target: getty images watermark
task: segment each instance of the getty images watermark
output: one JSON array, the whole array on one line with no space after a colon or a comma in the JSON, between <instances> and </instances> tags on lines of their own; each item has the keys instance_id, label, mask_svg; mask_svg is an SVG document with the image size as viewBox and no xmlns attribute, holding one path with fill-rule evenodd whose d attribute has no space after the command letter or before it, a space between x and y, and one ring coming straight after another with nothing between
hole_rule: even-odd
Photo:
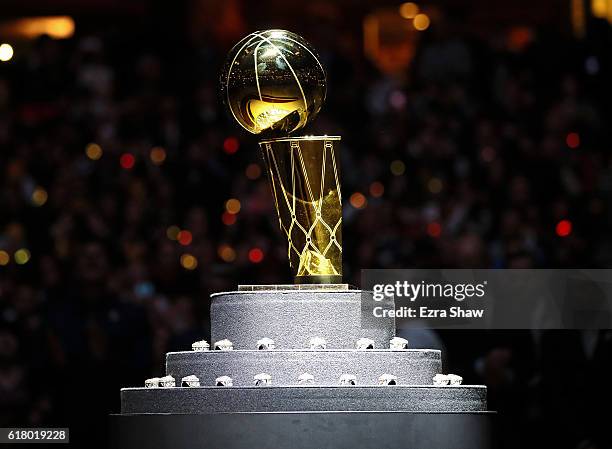
<instances>
[{"instance_id":1,"label":"getty images watermark","mask_svg":"<svg viewBox=\"0 0 612 449\"><path fill-rule=\"evenodd\" d=\"M453 300L459 302L475 298L483 298L486 293L487 280L477 283L446 283L421 281L416 283L405 280L397 280L392 283L380 283L372 285L372 299L376 302L391 301L395 300L405 302L415 303L424 299L440 299ZM460 306L438 307L433 302L428 305L413 306L415 305L388 308L381 305L374 307L372 312L375 317L381 318L385 317L396 318L484 318L485 308L464 308Z\"/></svg>"},{"instance_id":2,"label":"getty images watermark","mask_svg":"<svg viewBox=\"0 0 612 449\"><path fill-rule=\"evenodd\" d=\"M371 328L386 325L388 320L393 320L398 328L420 327L478 329L612 329L612 270L560 270L544 269L522 270L444 270L362 270L362 327Z\"/></svg>"}]
</instances>

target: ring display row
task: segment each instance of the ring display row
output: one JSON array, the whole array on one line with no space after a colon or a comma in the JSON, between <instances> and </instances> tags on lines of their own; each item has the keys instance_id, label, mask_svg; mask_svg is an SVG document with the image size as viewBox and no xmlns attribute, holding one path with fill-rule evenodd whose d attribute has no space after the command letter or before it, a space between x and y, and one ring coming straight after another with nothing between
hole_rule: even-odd
<instances>
[{"instance_id":1,"label":"ring display row","mask_svg":"<svg viewBox=\"0 0 612 449\"><path fill-rule=\"evenodd\" d=\"M403 350L409 348L409 342L405 338L395 337L389 341L389 349L394 350ZM276 345L273 339L265 337L260 339L255 343L258 350L272 350L276 349ZM309 348L313 350L324 350L328 347L325 339L321 337L312 337L309 341ZM359 350L375 349L375 340L368 338L361 338L356 341L355 347ZM227 339L216 341L213 345L213 350L228 351L234 349L233 343ZM210 345L205 339L192 343L192 351L207 351L211 349Z\"/></svg>"},{"instance_id":2,"label":"ring display row","mask_svg":"<svg viewBox=\"0 0 612 449\"><path fill-rule=\"evenodd\" d=\"M453 374L436 374L432 380L434 386L458 386L462 384L463 377ZM145 380L145 388L169 388L176 387L176 381L174 377L169 375L160 378L156 377ZM266 373L259 373L253 377L254 386L268 386L272 385L272 378L270 374ZM398 380L397 376L390 374L382 374L378 379L378 384L384 386L389 386L398 385ZM180 387L200 387L200 381L198 377L194 375L182 377ZM340 376L339 384L345 386L357 385L357 377L352 374L344 374ZM224 387L233 386L233 381L231 377L227 376L220 376L215 379L215 386ZM303 373L297 378L297 385L306 385L314 383L314 376L308 373Z\"/></svg>"}]
</instances>

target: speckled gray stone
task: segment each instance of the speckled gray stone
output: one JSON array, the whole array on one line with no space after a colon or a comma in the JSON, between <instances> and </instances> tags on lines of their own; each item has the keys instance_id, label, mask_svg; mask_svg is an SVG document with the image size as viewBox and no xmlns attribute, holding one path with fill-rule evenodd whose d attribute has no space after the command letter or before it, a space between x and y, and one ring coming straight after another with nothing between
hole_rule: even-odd
<instances>
[{"instance_id":1,"label":"speckled gray stone","mask_svg":"<svg viewBox=\"0 0 612 449\"><path fill-rule=\"evenodd\" d=\"M214 380L221 375L226 375L232 378L235 386L251 386L255 374L265 372L272 376L273 385L297 385L299 376L306 372L314 375L314 385L337 385L341 375L348 373L356 375L359 385L377 385L380 374L387 373L397 375L399 384L412 385L431 385L433 376L441 372L441 355L439 350L358 350L269 350L265 351L249 350L190 352L176 352L167 354L166 363L166 373L179 379L188 375L196 375L200 380L201 385L214 385Z\"/></svg>"},{"instance_id":2,"label":"speckled gray stone","mask_svg":"<svg viewBox=\"0 0 612 449\"><path fill-rule=\"evenodd\" d=\"M121 413L127 414L163 413L178 414L222 413L227 412L279 412L302 411L400 411L423 412L477 412L486 410L486 388L481 386L438 387L426 386L343 386L325 387L309 386L287 387L228 387L160 388L156 389L144 388L130 388L121 390Z\"/></svg>"},{"instance_id":3,"label":"speckled gray stone","mask_svg":"<svg viewBox=\"0 0 612 449\"><path fill-rule=\"evenodd\" d=\"M398 412L288 412L284 413L239 413L110 415L110 448L118 449L313 449L491 449L495 414L488 412L454 413Z\"/></svg>"},{"instance_id":4,"label":"speckled gray stone","mask_svg":"<svg viewBox=\"0 0 612 449\"><path fill-rule=\"evenodd\" d=\"M121 390L121 413L127 415L142 415L157 414L172 415L232 413L361 412L391 412L469 414L486 412L486 386L432 387L433 376L441 372L440 352L436 350L387 350L395 329L394 319L380 320L361 312L361 292L354 290L333 291L284 290L280 291L247 291L220 293L212 296L211 313L212 342L229 338L235 349L231 351L188 351L167 354L166 373L178 379L195 374L200 380L201 387L181 388L129 388ZM273 377L271 386L253 387L253 376L259 373L268 373ZM273 338L277 347L273 350L256 350L256 342L263 337ZM357 340L364 337L374 339L376 350L355 350ZM397 375L399 386L376 385L381 374ZM312 336L326 339L328 349L320 350L307 349ZM233 377L234 387L214 387L214 379L223 375ZM342 386L338 383L342 374L357 375L357 386ZM305 372L314 375L314 384L298 384L298 377Z\"/></svg>"},{"instance_id":5,"label":"speckled gray stone","mask_svg":"<svg viewBox=\"0 0 612 449\"><path fill-rule=\"evenodd\" d=\"M366 337L374 339L376 348L388 348L390 339L394 336L395 326L394 319L375 318L369 314L361 314L361 291L357 290L331 291L285 290L283 291L244 291L219 293L211 295L211 332L213 342L226 338L232 341L235 349L255 349L256 341L264 337L273 338L277 349L290 349L307 348L309 340L313 337L321 337L327 340L327 349L353 349L359 338Z\"/></svg>"}]
</instances>

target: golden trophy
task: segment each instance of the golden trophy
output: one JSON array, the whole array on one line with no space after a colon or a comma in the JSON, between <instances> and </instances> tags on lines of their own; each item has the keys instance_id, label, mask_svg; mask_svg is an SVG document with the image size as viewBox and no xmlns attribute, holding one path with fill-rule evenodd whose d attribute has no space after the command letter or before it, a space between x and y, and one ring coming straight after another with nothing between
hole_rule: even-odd
<instances>
[{"instance_id":1,"label":"golden trophy","mask_svg":"<svg viewBox=\"0 0 612 449\"><path fill-rule=\"evenodd\" d=\"M267 30L252 33L241 40L230 52L221 80L222 95L231 115L248 132L262 136L260 144L268 172L281 229L287 238L289 262L297 284L339 284L342 279L342 202L339 180L340 170L338 145L340 136L292 136L313 120L321 109L326 95L326 79L324 70L313 48L301 37L285 30Z\"/></svg>"}]
</instances>

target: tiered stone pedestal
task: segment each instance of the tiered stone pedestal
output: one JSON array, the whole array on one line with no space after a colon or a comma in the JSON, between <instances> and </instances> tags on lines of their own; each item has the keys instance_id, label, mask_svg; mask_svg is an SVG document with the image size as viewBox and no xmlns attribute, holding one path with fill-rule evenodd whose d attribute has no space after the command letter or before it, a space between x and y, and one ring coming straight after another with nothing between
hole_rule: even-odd
<instances>
[{"instance_id":1,"label":"tiered stone pedestal","mask_svg":"<svg viewBox=\"0 0 612 449\"><path fill-rule=\"evenodd\" d=\"M389 341L394 335L394 320L383 321L361 314L361 291L342 288L321 290L271 289L213 294L211 308L211 332L213 341L228 339L235 345L232 351L175 352L167 354L166 373L173 376L179 386L170 388L126 388L121 390L121 414L111 417L114 448L182 449L186 448L237 449L272 448L276 449L311 448L385 448L480 449L489 447L491 414L486 410L486 386L433 386L433 376L441 372L441 356L438 350L389 350ZM253 376L260 373L270 374L273 382L268 386L253 386ZM273 339L277 347L272 350L256 350L256 341L264 337ZM180 378L195 374L200 380L200 387L180 387ZM356 340L364 337L374 340L374 349L355 350ZM381 374L397 375L397 385L377 385ZM325 338L327 349L308 349L312 337ZM233 378L233 387L213 386L219 375ZM356 375L356 385L339 385L341 374ZM306 372L314 376L313 384L298 384L298 376Z\"/></svg>"}]
</instances>

